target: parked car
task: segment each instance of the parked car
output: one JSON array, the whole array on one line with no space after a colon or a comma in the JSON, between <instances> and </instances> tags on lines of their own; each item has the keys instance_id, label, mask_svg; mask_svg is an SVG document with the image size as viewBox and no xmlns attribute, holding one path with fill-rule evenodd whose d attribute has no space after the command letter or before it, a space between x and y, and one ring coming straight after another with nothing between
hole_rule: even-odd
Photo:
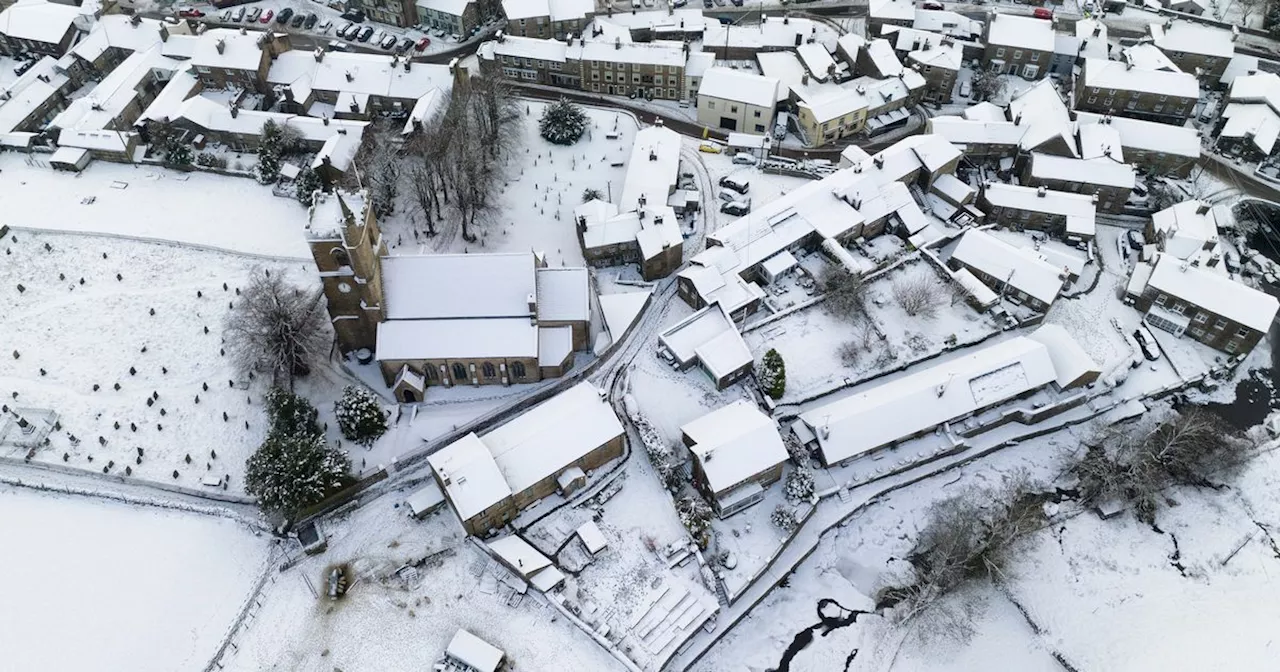
<instances>
[{"instance_id":1,"label":"parked car","mask_svg":"<svg viewBox=\"0 0 1280 672\"><path fill-rule=\"evenodd\" d=\"M397 52L402 54L407 52L415 46L414 41L410 38L406 37L401 40L400 44L397 48Z\"/></svg>"},{"instance_id":2,"label":"parked car","mask_svg":"<svg viewBox=\"0 0 1280 672\"><path fill-rule=\"evenodd\" d=\"M365 19L363 12L357 9L349 9L341 14L342 19L356 23L362 23Z\"/></svg>"},{"instance_id":3,"label":"parked car","mask_svg":"<svg viewBox=\"0 0 1280 672\"><path fill-rule=\"evenodd\" d=\"M1128 230L1126 233L1126 239L1128 244L1131 249L1139 251L1144 247L1145 241L1143 236L1140 232L1133 230Z\"/></svg>"},{"instance_id":4,"label":"parked car","mask_svg":"<svg viewBox=\"0 0 1280 672\"><path fill-rule=\"evenodd\" d=\"M969 98L972 93L972 86L970 80L966 80L961 83L959 89L959 95L964 98Z\"/></svg>"},{"instance_id":5,"label":"parked car","mask_svg":"<svg viewBox=\"0 0 1280 672\"><path fill-rule=\"evenodd\" d=\"M424 51L430 44L430 38L425 36L419 40L415 46L416 51Z\"/></svg>"},{"instance_id":6,"label":"parked car","mask_svg":"<svg viewBox=\"0 0 1280 672\"><path fill-rule=\"evenodd\" d=\"M373 34L372 40L374 44L381 44L384 40L386 36L386 30L379 29Z\"/></svg>"},{"instance_id":7,"label":"parked car","mask_svg":"<svg viewBox=\"0 0 1280 672\"><path fill-rule=\"evenodd\" d=\"M704 8L705 9L709 9L713 8L713 4L712 0L703 0Z\"/></svg>"},{"instance_id":8,"label":"parked car","mask_svg":"<svg viewBox=\"0 0 1280 672\"><path fill-rule=\"evenodd\" d=\"M263 9L260 7L255 7L250 9L247 15L246 20L251 23L253 22L257 22L263 13Z\"/></svg>"},{"instance_id":9,"label":"parked car","mask_svg":"<svg viewBox=\"0 0 1280 672\"><path fill-rule=\"evenodd\" d=\"M200 10L191 8L186 8L178 10L178 16L181 18L201 18L205 16L204 12Z\"/></svg>"},{"instance_id":10,"label":"parked car","mask_svg":"<svg viewBox=\"0 0 1280 672\"><path fill-rule=\"evenodd\" d=\"M756 157L752 154L745 152L740 152L733 156L732 161L734 164L745 165L755 165L757 161Z\"/></svg>"},{"instance_id":11,"label":"parked car","mask_svg":"<svg viewBox=\"0 0 1280 672\"><path fill-rule=\"evenodd\" d=\"M346 39L348 36L348 32L356 25L350 22L344 22L335 31L335 36Z\"/></svg>"},{"instance_id":12,"label":"parked car","mask_svg":"<svg viewBox=\"0 0 1280 672\"><path fill-rule=\"evenodd\" d=\"M385 50L389 50L395 47L398 41L397 37L393 35L385 35L383 39L378 44Z\"/></svg>"},{"instance_id":13,"label":"parked car","mask_svg":"<svg viewBox=\"0 0 1280 672\"><path fill-rule=\"evenodd\" d=\"M929 10L944 10L944 5L940 2L924 2L921 6L922 9Z\"/></svg>"},{"instance_id":14,"label":"parked car","mask_svg":"<svg viewBox=\"0 0 1280 672\"><path fill-rule=\"evenodd\" d=\"M270 9L266 9L257 21L263 24L269 24L272 19L274 15L274 10Z\"/></svg>"},{"instance_id":15,"label":"parked car","mask_svg":"<svg viewBox=\"0 0 1280 672\"><path fill-rule=\"evenodd\" d=\"M1145 327L1140 325L1133 333L1134 338L1138 343L1142 351L1145 358L1149 361L1155 361L1159 359L1159 351L1158 346L1155 342L1154 337Z\"/></svg>"},{"instance_id":16,"label":"parked car","mask_svg":"<svg viewBox=\"0 0 1280 672\"><path fill-rule=\"evenodd\" d=\"M718 182L719 186L731 189L741 194L746 194L749 190L749 182L740 178L736 178L731 176L723 176Z\"/></svg>"},{"instance_id":17,"label":"parked car","mask_svg":"<svg viewBox=\"0 0 1280 672\"><path fill-rule=\"evenodd\" d=\"M369 42L370 39L374 33L374 29L370 26L365 26L360 32L358 37L358 41L365 43Z\"/></svg>"},{"instance_id":18,"label":"parked car","mask_svg":"<svg viewBox=\"0 0 1280 672\"><path fill-rule=\"evenodd\" d=\"M36 64L37 60L27 60L20 63L12 69L15 75L20 76L32 68Z\"/></svg>"},{"instance_id":19,"label":"parked car","mask_svg":"<svg viewBox=\"0 0 1280 672\"><path fill-rule=\"evenodd\" d=\"M323 33L327 33L329 29L332 25L332 21L327 18L320 22L316 27L317 32Z\"/></svg>"},{"instance_id":20,"label":"parked car","mask_svg":"<svg viewBox=\"0 0 1280 672\"><path fill-rule=\"evenodd\" d=\"M293 28L302 28L306 21L306 16L300 13L295 14L290 22L290 26Z\"/></svg>"},{"instance_id":21,"label":"parked car","mask_svg":"<svg viewBox=\"0 0 1280 672\"><path fill-rule=\"evenodd\" d=\"M1051 9L1044 7L1036 7L1033 12L1033 17L1038 19L1053 20L1053 12Z\"/></svg>"},{"instance_id":22,"label":"parked car","mask_svg":"<svg viewBox=\"0 0 1280 672\"><path fill-rule=\"evenodd\" d=\"M238 8L233 16L233 20L238 23L243 21L245 17L246 13L246 8L242 6Z\"/></svg>"},{"instance_id":23,"label":"parked car","mask_svg":"<svg viewBox=\"0 0 1280 672\"><path fill-rule=\"evenodd\" d=\"M228 9L229 10L225 10L218 15L218 20L223 23L230 22L232 13L232 10Z\"/></svg>"},{"instance_id":24,"label":"parked car","mask_svg":"<svg viewBox=\"0 0 1280 672\"><path fill-rule=\"evenodd\" d=\"M286 7L277 14L276 20L277 24L282 25L287 24L294 14L293 9Z\"/></svg>"},{"instance_id":25,"label":"parked car","mask_svg":"<svg viewBox=\"0 0 1280 672\"><path fill-rule=\"evenodd\" d=\"M717 154L721 153L721 149L716 145L712 143L706 142L702 142L699 146L699 151L705 153Z\"/></svg>"},{"instance_id":26,"label":"parked car","mask_svg":"<svg viewBox=\"0 0 1280 672\"><path fill-rule=\"evenodd\" d=\"M720 211L723 213L735 216L743 216L750 213L750 207L749 203L741 201L734 201L722 204Z\"/></svg>"},{"instance_id":27,"label":"parked car","mask_svg":"<svg viewBox=\"0 0 1280 672\"><path fill-rule=\"evenodd\" d=\"M333 40L328 43L328 51L347 51L348 47L346 43L337 40Z\"/></svg>"},{"instance_id":28,"label":"parked car","mask_svg":"<svg viewBox=\"0 0 1280 672\"><path fill-rule=\"evenodd\" d=\"M741 195L740 193L729 189L722 188L718 193L719 198L723 201L730 202L738 200Z\"/></svg>"},{"instance_id":29,"label":"parked car","mask_svg":"<svg viewBox=\"0 0 1280 672\"><path fill-rule=\"evenodd\" d=\"M687 5L688 0L671 0L671 6L674 8L681 8Z\"/></svg>"}]
</instances>

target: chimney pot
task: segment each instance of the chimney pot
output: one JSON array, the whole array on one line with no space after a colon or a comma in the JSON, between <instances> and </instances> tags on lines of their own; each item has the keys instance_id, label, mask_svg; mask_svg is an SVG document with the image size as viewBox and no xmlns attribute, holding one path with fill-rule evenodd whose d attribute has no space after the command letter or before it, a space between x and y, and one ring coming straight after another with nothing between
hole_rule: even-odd
<instances>
[{"instance_id":1,"label":"chimney pot","mask_svg":"<svg viewBox=\"0 0 1280 672\"><path fill-rule=\"evenodd\" d=\"M1047 196L1047 187L1042 185L1038 187L1037 192L1037 196L1043 198Z\"/></svg>"}]
</instances>

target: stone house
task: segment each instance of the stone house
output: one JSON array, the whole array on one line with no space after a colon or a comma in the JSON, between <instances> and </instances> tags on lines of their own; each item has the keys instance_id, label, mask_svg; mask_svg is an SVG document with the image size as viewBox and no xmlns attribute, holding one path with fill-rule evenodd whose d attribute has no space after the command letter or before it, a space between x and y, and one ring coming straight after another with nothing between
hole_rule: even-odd
<instances>
[{"instance_id":1,"label":"stone house","mask_svg":"<svg viewBox=\"0 0 1280 672\"><path fill-rule=\"evenodd\" d=\"M448 34L467 36L481 24L480 3L476 0L415 0L419 25L425 28L444 31Z\"/></svg>"},{"instance_id":2,"label":"stone house","mask_svg":"<svg viewBox=\"0 0 1280 672\"><path fill-rule=\"evenodd\" d=\"M504 30L510 35L533 38L564 39L571 35L581 35L595 16L596 8L593 0L502 0L502 10L507 20Z\"/></svg>"},{"instance_id":3,"label":"stone house","mask_svg":"<svg viewBox=\"0 0 1280 672\"><path fill-rule=\"evenodd\" d=\"M1199 87L1195 76L1182 72L1140 69L1130 63L1092 58L1087 58L1075 85L1074 96L1075 108L1080 111L1131 117L1181 126L1192 113L1199 96Z\"/></svg>"},{"instance_id":4,"label":"stone house","mask_svg":"<svg viewBox=\"0 0 1280 672\"><path fill-rule=\"evenodd\" d=\"M789 457L775 421L746 400L738 400L681 426L682 440L693 457L693 483L713 506L720 517L725 518L763 500L765 489L781 478L784 463Z\"/></svg>"},{"instance_id":5,"label":"stone house","mask_svg":"<svg viewBox=\"0 0 1280 672\"><path fill-rule=\"evenodd\" d=\"M1179 336L1188 335L1195 340L1231 355L1247 355L1269 330L1279 305L1275 297L1234 281L1219 273L1207 270L1168 254L1161 254L1154 265L1140 264L1135 270L1128 289L1128 294L1137 309L1145 313L1144 321L1148 324Z\"/></svg>"},{"instance_id":6,"label":"stone house","mask_svg":"<svg viewBox=\"0 0 1280 672\"><path fill-rule=\"evenodd\" d=\"M992 71L1017 75L1027 79L1041 79L1048 73L1055 48L1055 40L1052 21L1030 17L995 13L990 16L985 28L984 38L985 48L983 61Z\"/></svg>"},{"instance_id":7,"label":"stone house","mask_svg":"<svg viewBox=\"0 0 1280 672\"><path fill-rule=\"evenodd\" d=\"M1096 196L1096 210L1109 213L1122 213L1136 181L1136 174L1132 166L1108 157L1080 159L1032 153L1022 173L1022 184L1033 187L1044 186L1051 190Z\"/></svg>"},{"instance_id":8,"label":"stone house","mask_svg":"<svg viewBox=\"0 0 1280 672\"><path fill-rule=\"evenodd\" d=\"M1086 241L1094 237L1096 230L1095 220L1096 200L1095 196L1050 190L1045 187L1031 187L997 183L986 183L981 190L977 202L980 208L987 212L987 222L1003 225L1015 230L1040 230L1072 240Z\"/></svg>"},{"instance_id":9,"label":"stone house","mask_svg":"<svg viewBox=\"0 0 1280 672\"><path fill-rule=\"evenodd\" d=\"M20 0L0 11L0 53L12 57L22 54L60 56L66 54L75 42L83 24L87 30L86 20L77 6L48 2L44 0Z\"/></svg>"},{"instance_id":10,"label":"stone house","mask_svg":"<svg viewBox=\"0 0 1280 672\"><path fill-rule=\"evenodd\" d=\"M712 67L703 74L697 96L698 123L705 126L727 130L759 134L771 133L778 99L779 82L775 79L721 67Z\"/></svg>"},{"instance_id":11,"label":"stone house","mask_svg":"<svg viewBox=\"0 0 1280 672\"><path fill-rule=\"evenodd\" d=\"M1148 25L1148 32L1154 44L1170 58L1183 72L1203 77L1208 81L1217 81L1224 73L1235 53L1234 45L1239 33L1238 29L1226 29L1184 20L1167 19L1164 23L1152 23Z\"/></svg>"}]
</instances>

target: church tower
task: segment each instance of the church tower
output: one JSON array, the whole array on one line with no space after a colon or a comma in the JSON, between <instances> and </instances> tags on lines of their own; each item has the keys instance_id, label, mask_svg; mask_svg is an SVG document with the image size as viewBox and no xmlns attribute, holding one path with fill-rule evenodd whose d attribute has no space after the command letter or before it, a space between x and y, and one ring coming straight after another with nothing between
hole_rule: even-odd
<instances>
[{"instance_id":1,"label":"church tower","mask_svg":"<svg viewBox=\"0 0 1280 672\"><path fill-rule=\"evenodd\" d=\"M318 193L310 210L307 231L308 244L319 273L339 347L345 352L365 348L372 353L376 351L377 326L383 319L383 297L380 258L388 253L365 192L339 192L331 194Z\"/></svg>"}]
</instances>

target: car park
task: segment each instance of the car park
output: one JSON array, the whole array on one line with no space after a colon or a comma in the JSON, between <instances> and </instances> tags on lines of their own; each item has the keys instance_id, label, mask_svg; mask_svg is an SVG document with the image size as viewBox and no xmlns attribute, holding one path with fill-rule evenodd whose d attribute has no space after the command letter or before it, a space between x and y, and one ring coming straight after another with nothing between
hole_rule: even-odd
<instances>
[{"instance_id":1,"label":"car park","mask_svg":"<svg viewBox=\"0 0 1280 672\"><path fill-rule=\"evenodd\" d=\"M266 9L257 21L263 24L269 24L272 19L274 15L274 10L270 9Z\"/></svg>"},{"instance_id":2,"label":"car park","mask_svg":"<svg viewBox=\"0 0 1280 672\"><path fill-rule=\"evenodd\" d=\"M416 51L424 51L430 44L430 38L424 36L419 40L415 46Z\"/></svg>"},{"instance_id":3,"label":"car park","mask_svg":"<svg viewBox=\"0 0 1280 672\"><path fill-rule=\"evenodd\" d=\"M736 216L742 216L750 213L750 203L743 201L734 201L722 204L720 211L725 214Z\"/></svg>"},{"instance_id":4,"label":"car park","mask_svg":"<svg viewBox=\"0 0 1280 672\"><path fill-rule=\"evenodd\" d=\"M749 182L740 178L736 178L731 176L723 176L718 182L719 186L731 189L741 194L746 194L749 190Z\"/></svg>"},{"instance_id":5,"label":"car park","mask_svg":"<svg viewBox=\"0 0 1280 672\"><path fill-rule=\"evenodd\" d=\"M262 14L263 10L261 7L255 7L250 9L245 19L249 22L257 22Z\"/></svg>"}]
</instances>

